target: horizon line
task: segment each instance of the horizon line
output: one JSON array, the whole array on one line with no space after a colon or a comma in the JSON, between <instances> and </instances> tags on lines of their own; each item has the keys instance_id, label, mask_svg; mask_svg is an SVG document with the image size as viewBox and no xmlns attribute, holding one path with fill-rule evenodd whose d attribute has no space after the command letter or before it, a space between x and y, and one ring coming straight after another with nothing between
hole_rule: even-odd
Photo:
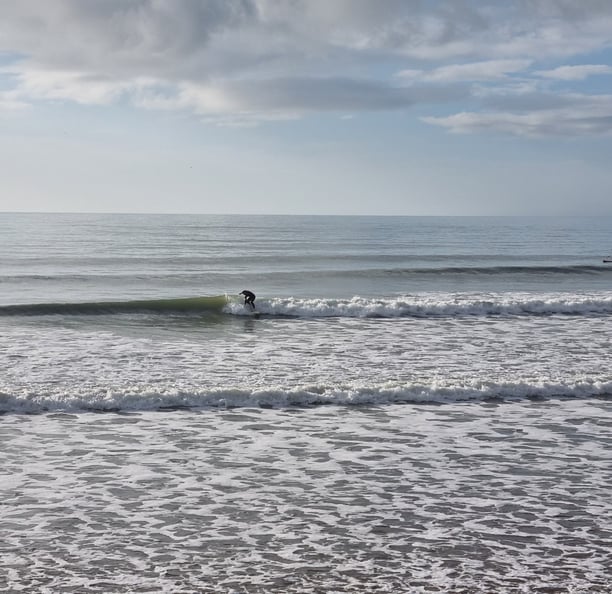
<instances>
[{"instance_id":1,"label":"horizon line","mask_svg":"<svg viewBox=\"0 0 612 594\"><path fill-rule=\"evenodd\" d=\"M258 213L246 212L242 213L232 212L183 212L161 211L89 211L57 210L0 210L0 215L91 215L136 216L140 215L155 216L245 216L278 217L282 216L291 217L370 217L393 218L442 218L446 217L461 218L586 218L612 217L612 213L586 214L505 214L501 213L495 214L398 214L349 213L345 214L335 213L292 213L272 212Z\"/></svg>"}]
</instances>

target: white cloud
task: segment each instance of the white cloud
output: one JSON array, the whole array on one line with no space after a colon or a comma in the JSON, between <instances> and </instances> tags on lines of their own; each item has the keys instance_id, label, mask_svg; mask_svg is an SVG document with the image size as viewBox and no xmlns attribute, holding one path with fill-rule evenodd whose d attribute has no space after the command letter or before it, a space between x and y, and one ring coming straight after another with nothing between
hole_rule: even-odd
<instances>
[{"instance_id":1,"label":"white cloud","mask_svg":"<svg viewBox=\"0 0 612 594\"><path fill-rule=\"evenodd\" d=\"M18 95L13 92L0 92L0 115L4 112L8 113L12 113L25 110L29 107L28 103L21 101L18 97Z\"/></svg>"},{"instance_id":2,"label":"white cloud","mask_svg":"<svg viewBox=\"0 0 612 594\"><path fill-rule=\"evenodd\" d=\"M16 77L18 81L17 92L19 96L33 100L69 100L83 104L106 105L110 104L120 97L123 92L132 85L110 80L104 80L90 74L71 71L55 71L30 67L17 73Z\"/></svg>"},{"instance_id":3,"label":"white cloud","mask_svg":"<svg viewBox=\"0 0 612 594\"><path fill-rule=\"evenodd\" d=\"M545 78L563 80L582 80L593 75L605 75L612 74L612 66L604 65L575 65L573 66L560 66L551 70L539 71L534 73Z\"/></svg>"},{"instance_id":4,"label":"white cloud","mask_svg":"<svg viewBox=\"0 0 612 594\"><path fill-rule=\"evenodd\" d=\"M401 71L396 75L403 80L416 80L432 82L458 82L491 81L505 79L511 74L523 71L531 65L532 60L490 60L485 61L443 66L427 72L420 70L407 70Z\"/></svg>"}]
</instances>

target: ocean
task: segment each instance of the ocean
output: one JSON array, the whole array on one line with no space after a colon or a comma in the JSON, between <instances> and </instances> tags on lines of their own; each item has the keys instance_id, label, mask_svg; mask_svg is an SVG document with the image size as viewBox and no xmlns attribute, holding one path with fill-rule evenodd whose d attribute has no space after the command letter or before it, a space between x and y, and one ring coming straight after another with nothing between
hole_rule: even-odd
<instances>
[{"instance_id":1,"label":"ocean","mask_svg":"<svg viewBox=\"0 0 612 594\"><path fill-rule=\"evenodd\" d=\"M7 592L328 593L490 593L603 594L612 592L612 367L612 265L602 261L612 254L612 218L370 217L195 215L29 214L0 213L0 512L0 590ZM255 311L244 305L240 291L256 292Z\"/></svg>"}]
</instances>

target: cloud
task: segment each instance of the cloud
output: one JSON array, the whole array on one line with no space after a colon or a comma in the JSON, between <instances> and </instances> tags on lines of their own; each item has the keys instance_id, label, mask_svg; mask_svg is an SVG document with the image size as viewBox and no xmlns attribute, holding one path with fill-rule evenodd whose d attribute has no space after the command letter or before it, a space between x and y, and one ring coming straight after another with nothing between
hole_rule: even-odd
<instances>
[{"instance_id":1,"label":"cloud","mask_svg":"<svg viewBox=\"0 0 612 594\"><path fill-rule=\"evenodd\" d=\"M5 89L0 97L0 111L40 101L65 101L102 106L125 100L141 109L187 110L206 122L218 118L221 122L289 119L316 112L354 113L401 109L460 101L466 102L464 114L425 120L451 129L478 130L488 122L493 130L501 129L491 107L511 86L544 84L543 79L581 80L588 75L609 73L610 66L561 66L529 73L529 69L541 59L549 63L612 46L612 3L595 0L548 0L544 2L423 2L419 0L145 0L56 0L49 2L24 0L0 3L0 51L18 57L0 75ZM530 114L521 112L514 115L522 121Z\"/></svg>"},{"instance_id":2,"label":"cloud","mask_svg":"<svg viewBox=\"0 0 612 594\"><path fill-rule=\"evenodd\" d=\"M570 95L565 97L566 106L538 110L483 112L463 112L444 117L427 117L421 118L427 123L442 127L454 133L475 133L480 132L508 134L527 137L562 136L612 135L612 95L589 96L579 95Z\"/></svg>"},{"instance_id":3,"label":"cloud","mask_svg":"<svg viewBox=\"0 0 612 594\"><path fill-rule=\"evenodd\" d=\"M69 100L77 103L93 105L108 105L119 99L121 95L138 82L132 81L123 83L113 80L106 80L102 77L85 73L29 68L15 73L18 83L17 90L14 94L25 99L36 100Z\"/></svg>"},{"instance_id":4,"label":"cloud","mask_svg":"<svg viewBox=\"0 0 612 594\"><path fill-rule=\"evenodd\" d=\"M17 95L13 92L0 92L0 116L3 112L6 113L12 113L24 110L28 108L28 104L25 102L20 100Z\"/></svg>"},{"instance_id":5,"label":"cloud","mask_svg":"<svg viewBox=\"0 0 612 594\"><path fill-rule=\"evenodd\" d=\"M9 95L15 105L27 105L26 101L69 101L86 105L110 105L122 99L130 102L137 107L152 110L177 110L190 111L210 119L218 116L223 122L232 121L232 114L239 121L293 119L308 113L321 112L367 112L401 110L419 103L441 103L466 97L466 89L450 86L429 87L416 85L411 87L394 86L382 81L341 77L279 77L268 79L215 80L208 83L186 81L172 84L162 79L144 76L130 79L118 79L81 72L55 71L29 67L23 70L11 70L18 85Z\"/></svg>"},{"instance_id":6,"label":"cloud","mask_svg":"<svg viewBox=\"0 0 612 594\"><path fill-rule=\"evenodd\" d=\"M143 107L161 109L180 109L192 111L206 118L219 117L222 123L251 123L259 119L264 120L294 119L308 113L387 111L405 109L418 103L444 102L463 98L466 93L464 89L453 87L430 88L426 87L395 87L373 81L347 78L308 78L288 77L283 79L226 81L209 85L182 83L173 95L159 95L153 90L144 89L137 103Z\"/></svg>"},{"instance_id":7,"label":"cloud","mask_svg":"<svg viewBox=\"0 0 612 594\"><path fill-rule=\"evenodd\" d=\"M443 66L427 72L420 70L409 70L401 71L396 75L400 78L407 81L414 80L433 82L491 81L505 79L511 74L523 71L531 65L532 60L493 60Z\"/></svg>"},{"instance_id":8,"label":"cloud","mask_svg":"<svg viewBox=\"0 0 612 594\"><path fill-rule=\"evenodd\" d=\"M116 75L134 74L170 78L205 78L228 70L232 73L295 66L305 67L315 61L320 67L326 59L339 60L342 55L363 58L390 55L421 60L453 60L485 56L503 59L561 56L601 48L612 41L612 5L598 0L584 0L580 3L563 0L550 0L544 3L454 2L423 3L417 0L256 0L90 0L55 0L51 2L22 0L0 5L0 38L7 51L19 51L51 69L97 70Z\"/></svg>"},{"instance_id":9,"label":"cloud","mask_svg":"<svg viewBox=\"0 0 612 594\"><path fill-rule=\"evenodd\" d=\"M576 65L572 66L560 66L551 70L537 71L535 74L546 78L569 81L570 80L582 80L593 75L605 75L612 74L612 66L604 65Z\"/></svg>"},{"instance_id":10,"label":"cloud","mask_svg":"<svg viewBox=\"0 0 612 594\"><path fill-rule=\"evenodd\" d=\"M246 0L203 1L199 0L134 0L127 2L120 0L93 0L86 2L75 0L57 0L41 3L34 0L23 0L18 3L3 3L0 7L0 36L6 49L21 52L39 66L62 72L67 70L101 72L109 76L171 75L173 71L188 73L194 62L202 64L202 52L210 47L212 38L226 30L239 27L252 17L253 6Z\"/></svg>"}]
</instances>

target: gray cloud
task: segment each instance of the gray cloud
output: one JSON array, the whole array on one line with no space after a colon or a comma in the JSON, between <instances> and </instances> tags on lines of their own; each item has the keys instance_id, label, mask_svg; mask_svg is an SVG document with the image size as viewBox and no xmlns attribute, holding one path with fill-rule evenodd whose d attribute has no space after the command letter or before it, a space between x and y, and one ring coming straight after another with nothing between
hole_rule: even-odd
<instances>
[{"instance_id":1,"label":"gray cloud","mask_svg":"<svg viewBox=\"0 0 612 594\"><path fill-rule=\"evenodd\" d=\"M244 108L252 107L256 110L264 110L268 109L286 111L294 109L300 111L370 111L402 109L418 102L430 102L454 100L464 97L465 93L456 87L440 89L423 87L415 88L394 87L373 81L344 78L309 78L289 77L270 80L242 81L224 85L223 90ZM248 103L243 99L248 97Z\"/></svg>"},{"instance_id":2,"label":"gray cloud","mask_svg":"<svg viewBox=\"0 0 612 594\"><path fill-rule=\"evenodd\" d=\"M205 68L231 54L241 55L244 66L250 68L252 53L260 60L273 62L287 54L302 61L333 55L339 48L361 54L382 52L425 59L469 57L533 57L534 53L556 56L597 48L611 42L612 4L596 0L499 3L495 0L427 3L416 0L269 0L129 0L55 0L51 2L20 0L21 2L0 4L0 38L8 51L23 51L36 61L58 69L88 65L110 71L132 68L150 68L149 73L139 70L139 74L160 75L170 61L179 72L191 69L193 59ZM216 54L212 60L205 52Z\"/></svg>"},{"instance_id":3,"label":"gray cloud","mask_svg":"<svg viewBox=\"0 0 612 594\"><path fill-rule=\"evenodd\" d=\"M562 107L550 105L547 109L538 110L528 109L509 111L473 112L464 112L445 117L430 117L422 118L425 122L445 128L454 133L470 133L481 132L509 134L528 137L561 136L612 135L612 95L592 96L573 96L564 97L566 105Z\"/></svg>"},{"instance_id":4,"label":"gray cloud","mask_svg":"<svg viewBox=\"0 0 612 594\"><path fill-rule=\"evenodd\" d=\"M75 0L58 0L42 3L30 0L17 3L3 3L0 7L0 38L5 50L22 52L36 64L50 70L90 71L116 76L170 76L172 72L187 72L194 61L202 60L202 52L209 48L213 37L242 26L254 18L254 6L247 0L225 0L221 2L203 2L199 0L134 0L127 2L120 0L94 0L86 2Z\"/></svg>"},{"instance_id":5,"label":"gray cloud","mask_svg":"<svg viewBox=\"0 0 612 594\"><path fill-rule=\"evenodd\" d=\"M448 1L429 3L416 0L135 0L56 0L49 2L24 0L0 3L0 50L22 57L3 71L12 85L0 98L0 109L6 111L34 101L59 100L105 105L126 98L142 109L187 109L201 116L224 119L247 114L250 118L291 117L314 111L354 112L404 109L417 104L470 99L469 112L425 120L452 130L473 131L487 128L515 133L529 127L518 123L537 111L542 134L551 128L543 123L541 112L576 109L576 121L586 124L555 128L571 134L592 133L597 125L587 125L581 111L589 107L589 98L578 101L538 91L513 95L510 83L537 87L545 78L576 81L589 74L604 73L609 66L569 67L564 64L530 73L529 68L541 59L555 60L612 46L612 3L602 0L548 0L544 2ZM604 115L594 119L606 128ZM487 89L475 84L487 82Z\"/></svg>"}]
</instances>

